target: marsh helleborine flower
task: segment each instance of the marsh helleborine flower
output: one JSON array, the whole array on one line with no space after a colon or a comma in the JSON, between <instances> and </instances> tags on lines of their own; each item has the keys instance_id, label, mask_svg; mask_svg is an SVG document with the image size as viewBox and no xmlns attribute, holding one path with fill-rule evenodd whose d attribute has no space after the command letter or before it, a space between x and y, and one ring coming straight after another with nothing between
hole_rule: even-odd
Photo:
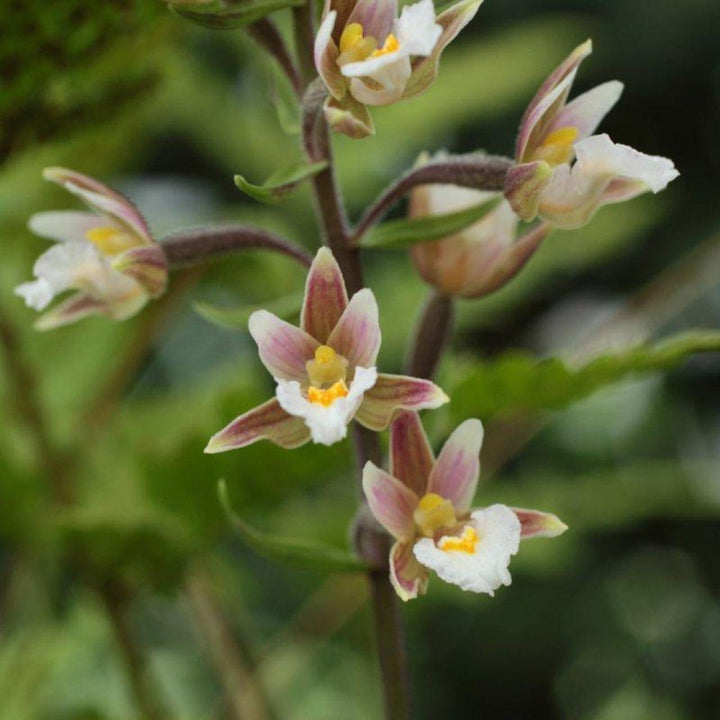
<instances>
[{"instance_id":1,"label":"marsh helleborine flower","mask_svg":"<svg viewBox=\"0 0 720 720\"><path fill-rule=\"evenodd\" d=\"M390 579L398 595L406 601L427 590L428 570L434 570L440 578L469 591L493 595L496 588L512 583L508 568L511 556L518 552L520 539L535 537L554 537L568 529L555 515L534 510L525 510L497 504L484 508L471 509L470 505L479 479L479 453L484 435L481 421L473 419L463 422L450 436L436 460L433 455L423 428L416 413L407 412L398 416L391 426L390 447L391 465L389 474L368 461L363 472L363 489L372 513L395 540L390 552Z\"/></svg>"},{"instance_id":2,"label":"marsh helleborine flower","mask_svg":"<svg viewBox=\"0 0 720 720\"><path fill-rule=\"evenodd\" d=\"M436 17L432 0L423 0L404 7L398 18L397 0L326 0L322 23L317 34L314 53L316 67L330 94L325 107L326 118L334 130L358 139L374 132L373 124L366 106L387 105L423 92L434 81L441 52L474 16L483 0L462 0Z\"/></svg>"},{"instance_id":3,"label":"marsh helleborine flower","mask_svg":"<svg viewBox=\"0 0 720 720\"><path fill-rule=\"evenodd\" d=\"M480 220L455 234L439 240L412 245L411 255L415 265L422 277L442 294L470 298L479 297L499 289L521 269L547 235L550 227L542 223L517 237L518 218L507 201L503 200L499 205ZM457 212L492 199L500 194L450 185L420 185L413 190L410 198L409 215L414 218Z\"/></svg>"},{"instance_id":4,"label":"marsh helleborine flower","mask_svg":"<svg viewBox=\"0 0 720 720\"><path fill-rule=\"evenodd\" d=\"M277 383L276 397L242 415L212 437L204 452L214 453L242 447L264 438L286 448L294 448L312 440L317 443L330 445L346 437L348 423L354 418L365 427L378 431L387 428L397 410L435 408L447 402L447 396L430 381L403 376L378 373L375 366L381 340L376 299L369 289L360 290L349 301L341 272L330 250L322 247L314 259L307 278L300 329L263 310L252 313L248 328L258 347L260 358Z\"/></svg>"},{"instance_id":5,"label":"marsh helleborine flower","mask_svg":"<svg viewBox=\"0 0 720 720\"><path fill-rule=\"evenodd\" d=\"M547 78L526 110L522 120L516 146L516 165L508 172L505 195L522 220L530 221L538 217L560 228L575 228L586 224L601 205L624 201L648 191L658 192L679 175L671 161L663 157L646 155L624 145L614 144L606 134L593 135L600 122L619 99L624 85L616 81L607 82L567 102L574 79L580 64L593 50L589 40L580 46Z\"/></svg>"},{"instance_id":6,"label":"marsh helleborine flower","mask_svg":"<svg viewBox=\"0 0 720 720\"><path fill-rule=\"evenodd\" d=\"M36 235L53 240L57 243L38 258L33 269L36 280L19 285L14 291L31 307L43 311L57 295L69 290L77 291L66 300L40 317L36 323L37 329L49 329L70 323L92 314L104 314L116 320L123 320L138 312L149 299L163 294L167 280L167 261L162 248L154 241L142 216L132 203L122 195L94 179L76 172L60 168L47 168L43 173L45 179L56 183L81 199L92 211L62 211L37 213L30 218L29 227Z\"/></svg>"}]
</instances>

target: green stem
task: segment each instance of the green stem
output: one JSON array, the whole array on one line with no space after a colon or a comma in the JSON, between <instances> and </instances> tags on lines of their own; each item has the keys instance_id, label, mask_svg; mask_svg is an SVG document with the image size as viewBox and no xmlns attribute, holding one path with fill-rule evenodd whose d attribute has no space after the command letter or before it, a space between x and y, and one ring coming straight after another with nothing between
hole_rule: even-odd
<instances>
[{"instance_id":1,"label":"green stem","mask_svg":"<svg viewBox=\"0 0 720 720\"><path fill-rule=\"evenodd\" d=\"M293 8L293 26L296 48L300 70L301 86L306 87L316 75L314 61L315 21L314 23L315 5L314 0L307 0L304 4Z\"/></svg>"}]
</instances>

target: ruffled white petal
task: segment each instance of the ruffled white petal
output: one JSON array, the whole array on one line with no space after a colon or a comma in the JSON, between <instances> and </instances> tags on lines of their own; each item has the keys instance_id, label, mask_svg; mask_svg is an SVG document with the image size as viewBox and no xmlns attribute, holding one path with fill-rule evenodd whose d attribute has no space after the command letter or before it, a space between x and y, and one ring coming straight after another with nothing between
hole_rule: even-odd
<instances>
[{"instance_id":1,"label":"ruffled white petal","mask_svg":"<svg viewBox=\"0 0 720 720\"><path fill-rule=\"evenodd\" d=\"M580 226L588 221L600 206L615 199L604 194L614 180L630 181L637 190L635 195L648 190L656 193L662 190L679 175L671 160L663 157L646 155L627 146L613 143L606 134L589 137L575 144L574 148L577 159L572 168L568 165L558 166L541 196L539 213L542 218L560 227L569 228Z\"/></svg>"},{"instance_id":2,"label":"ruffled white petal","mask_svg":"<svg viewBox=\"0 0 720 720\"><path fill-rule=\"evenodd\" d=\"M395 33L402 49L407 55L418 56L429 56L442 33L442 28L436 21L433 0L421 0L421 1L405 7L395 25Z\"/></svg>"},{"instance_id":3,"label":"ruffled white petal","mask_svg":"<svg viewBox=\"0 0 720 720\"><path fill-rule=\"evenodd\" d=\"M434 570L441 579L456 585L467 591L494 595L494 591L502 585L511 585L511 577L508 569L511 556L517 553L519 547L521 531L520 522L515 514L509 507L502 505L493 505L488 508L474 511L471 516L471 523L477 534L478 540L473 553L456 550L441 550L442 538L436 543L433 539L423 538L414 545L414 553L418 561L427 568Z\"/></svg>"},{"instance_id":4,"label":"ruffled white petal","mask_svg":"<svg viewBox=\"0 0 720 720\"><path fill-rule=\"evenodd\" d=\"M289 414L303 418L315 443L326 445L331 445L345 438L348 424L352 419L361 403L365 392L373 386L378 378L376 368L367 368L357 367L353 379L348 388L348 395L337 399L329 406L311 402L304 397L299 382L276 378L277 386L276 395L281 407Z\"/></svg>"},{"instance_id":5,"label":"ruffled white petal","mask_svg":"<svg viewBox=\"0 0 720 720\"><path fill-rule=\"evenodd\" d=\"M136 281L112 269L109 260L105 257L88 241L67 241L61 244L54 245L38 258L33 268L33 273L37 280L17 287L15 292L26 300L26 304L37 310L43 310L55 296L69 289L83 290L93 297L111 304L123 301L137 292L139 286Z\"/></svg>"}]
</instances>

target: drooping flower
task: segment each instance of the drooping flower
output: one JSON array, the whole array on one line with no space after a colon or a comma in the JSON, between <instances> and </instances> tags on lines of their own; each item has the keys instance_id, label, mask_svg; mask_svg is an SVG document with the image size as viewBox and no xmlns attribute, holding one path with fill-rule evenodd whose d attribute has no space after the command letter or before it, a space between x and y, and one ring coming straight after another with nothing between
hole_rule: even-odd
<instances>
[{"instance_id":1,"label":"drooping flower","mask_svg":"<svg viewBox=\"0 0 720 720\"><path fill-rule=\"evenodd\" d=\"M167 282L167 261L161 247L154 241L142 216L132 203L122 195L94 179L74 171L51 167L43 171L44 178L56 183L81 199L92 211L58 211L37 213L30 218L29 227L36 235L56 241L54 245L38 258L33 268L36 280L18 285L14 292L23 298L28 306L40 311L45 309L57 295L69 290L76 291L66 300L40 317L36 323L37 329L50 329L73 322L92 314L102 314L117 320L123 320L138 312L148 300L163 293Z\"/></svg>"},{"instance_id":2,"label":"drooping flower","mask_svg":"<svg viewBox=\"0 0 720 720\"><path fill-rule=\"evenodd\" d=\"M374 132L373 124L366 106L387 105L423 92L434 81L442 51L474 16L483 0L462 0L436 17L432 0L421 0L404 8L398 18L397 0L326 0L322 22L315 40L315 65L330 94L325 106L326 116L331 126L337 131L356 138L364 137Z\"/></svg>"},{"instance_id":3,"label":"drooping flower","mask_svg":"<svg viewBox=\"0 0 720 720\"><path fill-rule=\"evenodd\" d=\"M568 528L554 515L535 510L525 510L498 504L472 510L470 506L479 478L479 453L483 438L483 427L479 420L466 420L453 432L435 460L417 413L406 412L398 416L391 426L390 445L391 464L389 474L368 461L363 472L363 489L372 514L396 540L390 551L390 579L398 595L406 601L426 592L429 570L433 570L442 579L469 591L493 595L496 588L512 583L508 568L511 556L517 553L521 539L536 537L556 537Z\"/></svg>"},{"instance_id":4,"label":"drooping flower","mask_svg":"<svg viewBox=\"0 0 720 720\"><path fill-rule=\"evenodd\" d=\"M277 383L276 397L240 416L211 438L204 452L215 453L242 447L261 439L268 439L285 448L297 447L312 439L316 443L330 445L346 437L348 423L354 418L363 426L376 431L385 430L398 410L435 408L447 402L447 396L432 382L411 377L378 373L375 366L381 340L377 303L370 289L359 290L349 301L341 271L329 249L321 248L314 259L307 278L300 329L263 310L253 313L249 321L249 330L258 347L260 358Z\"/></svg>"},{"instance_id":5,"label":"drooping flower","mask_svg":"<svg viewBox=\"0 0 720 720\"><path fill-rule=\"evenodd\" d=\"M498 289L511 279L526 263L549 232L549 227L543 223L517 236L518 218L507 201L503 200L498 206L477 222L451 236L434 241L412 245L411 255L415 265L422 277L442 294L470 298L479 297ZM416 218L460 211L493 199L501 194L450 185L421 185L414 189L410 198L409 212L411 217Z\"/></svg>"},{"instance_id":6,"label":"drooping flower","mask_svg":"<svg viewBox=\"0 0 720 720\"><path fill-rule=\"evenodd\" d=\"M525 111L516 144L516 165L508 172L505 195L522 220L532 221L536 216L560 228L575 228L586 224L600 206L630 199L647 191L658 192L679 175L671 161L663 157L646 155L627 146L615 143L605 134L593 135L601 121L618 100L624 87L619 81L606 82L568 102L568 97L579 66L592 50L591 40L577 47L545 81Z\"/></svg>"}]
</instances>

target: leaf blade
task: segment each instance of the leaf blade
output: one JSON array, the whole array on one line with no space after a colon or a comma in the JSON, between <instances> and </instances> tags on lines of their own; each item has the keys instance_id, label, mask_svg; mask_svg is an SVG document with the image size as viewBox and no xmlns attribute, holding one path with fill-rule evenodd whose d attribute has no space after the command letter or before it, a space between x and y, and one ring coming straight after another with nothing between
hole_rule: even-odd
<instances>
[{"instance_id":1,"label":"leaf blade","mask_svg":"<svg viewBox=\"0 0 720 720\"><path fill-rule=\"evenodd\" d=\"M276 204L283 201L295 192L301 183L317 174L327 167L326 160L308 165L303 163L294 164L278 171L272 175L262 184L253 184L246 180L243 176L238 174L234 176L234 181L237 187L245 194L259 202L267 204Z\"/></svg>"}]
</instances>

